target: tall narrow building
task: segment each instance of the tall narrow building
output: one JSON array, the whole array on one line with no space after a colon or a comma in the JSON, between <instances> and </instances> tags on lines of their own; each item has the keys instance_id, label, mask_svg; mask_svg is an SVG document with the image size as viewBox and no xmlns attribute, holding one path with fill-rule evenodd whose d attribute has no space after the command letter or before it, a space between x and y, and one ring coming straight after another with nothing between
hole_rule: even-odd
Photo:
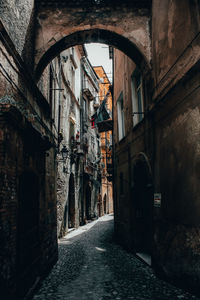
<instances>
[{"instance_id":1,"label":"tall narrow building","mask_svg":"<svg viewBox=\"0 0 200 300\"><path fill-rule=\"evenodd\" d=\"M103 67L101 66L95 66L94 69L99 78L99 92L98 96L101 107L105 109L109 114L105 120L102 112L97 112L98 115L96 121L95 121L100 132L101 144L101 153L102 173L101 192L98 203L99 216L109 213L113 213L113 199L112 176L113 172L112 155L112 122L112 103L111 84L109 79Z\"/></svg>"}]
</instances>

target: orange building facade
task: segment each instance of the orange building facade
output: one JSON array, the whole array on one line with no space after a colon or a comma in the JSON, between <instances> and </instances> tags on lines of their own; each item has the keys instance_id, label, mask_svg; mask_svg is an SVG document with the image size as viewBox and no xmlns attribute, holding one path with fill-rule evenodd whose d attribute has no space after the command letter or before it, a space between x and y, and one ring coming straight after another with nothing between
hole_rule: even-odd
<instances>
[{"instance_id":1,"label":"orange building facade","mask_svg":"<svg viewBox=\"0 0 200 300\"><path fill-rule=\"evenodd\" d=\"M112 130L104 131L100 133L101 147L101 152L102 174L101 192L98 200L98 208L99 216L113 212L113 196L112 173ZM111 84L107 75L103 67L101 66L97 66L93 67L100 80L99 87L99 98L97 102L101 105L103 101L105 101L106 109L109 113L112 119L112 101L111 88Z\"/></svg>"}]
</instances>

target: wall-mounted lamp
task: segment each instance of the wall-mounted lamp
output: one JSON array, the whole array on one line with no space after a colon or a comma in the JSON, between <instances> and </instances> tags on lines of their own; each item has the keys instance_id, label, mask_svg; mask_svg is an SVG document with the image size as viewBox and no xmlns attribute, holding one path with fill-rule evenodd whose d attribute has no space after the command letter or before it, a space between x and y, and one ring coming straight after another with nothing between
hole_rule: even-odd
<instances>
[{"instance_id":1,"label":"wall-mounted lamp","mask_svg":"<svg viewBox=\"0 0 200 300\"><path fill-rule=\"evenodd\" d=\"M69 174L68 171L68 167L64 166L63 167L63 173L65 173Z\"/></svg>"},{"instance_id":2,"label":"wall-mounted lamp","mask_svg":"<svg viewBox=\"0 0 200 300\"><path fill-rule=\"evenodd\" d=\"M64 145L61 151L63 161L67 161L66 160L69 155L69 149L66 149L68 148Z\"/></svg>"},{"instance_id":3,"label":"wall-mounted lamp","mask_svg":"<svg viewBox=\"0 0 200 300\"><path fill-rule=\"evenodd\" d=\"M78 149L76 153L77 156L79 157L83 157L84 155L84 151L82 149Z\"/></svg>"},{"instance_id":4,"label":"wall-mounted lamp","mask_svg":"<svg viewBox=\"0 0 200 300\"><path fill-rule=\"evenodd\" d=\"M63 146L63 147L61 151L60 151L62 156L63 166L63 171L64 173L68 173L68 166L65 166L66 159L69 158L69 152L70 152L68 148L64 145Z\"/></svg>"},{"instance_id":5,"label":"wall-mounted lamp","mask_svg":"<svg viewBox=\"0 0 200 300\"><path fill-rule=\"evenodd\" d=\"M66 63L68 59L68 56L62 56L62 60Z\"/></svg>"}]
</instances>

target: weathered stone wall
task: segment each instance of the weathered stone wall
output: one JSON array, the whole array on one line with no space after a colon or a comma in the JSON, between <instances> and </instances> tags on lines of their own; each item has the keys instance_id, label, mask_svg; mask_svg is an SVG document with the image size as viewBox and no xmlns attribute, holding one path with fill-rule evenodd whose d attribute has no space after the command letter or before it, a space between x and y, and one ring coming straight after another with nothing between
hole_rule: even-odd
<instances>
[{"instance_id":1,"label":"weathered stone wall","mask_svg":"<svg viewBox=\"0 0 200 300\"><path fill-rule=\"evenodd\" d=\"M9 299L15 294L16 290L16 284L15 280L16 272L15 266L16 262L16 256L17 252L16 245L17 235L16 231L17 219L17 213L16 215L18 205L17 200L17 175L15 171L15 165L13 165L13 159L11 159L12 155L15 159L18 156L22 141L19 137L14 131L12 125L10 129L6 124L6 121L3 117L1 112L0 118L1 134L0 150L1 148L1 167L0 172L1 176L0 185L1 194L0 211L0 218L1 222L0 226L1 230L0 241L1 239L0 261L1 265L0 276L0 286L1 294ZM9 149L10 147L10 151L7 154L6 148ZM11 138L14 144L10 144Z\"/></svg>"},{"instance_id":2,"label":"weathered stone wall","mask_svg":"<svg viewBox=\"0 0 200 300\"><path fill-rule=\"evenodd\" d=\"M54 163L54 150L50 148L53 147L55 138L50 130L50 123L48 117L48 105L34 83L31 77L2 24L0 24L1 35L0 48L0 58L1 62L0 69L0 138L1 159L0 168L1 185L0 192L0 210L1 230L0 237L1 241L0 260L0 290L3 299L16 299L27 293L29 289L55 262L57 258L56 210L55 183L55 179L56 171ZM26 172L30 172L38 178L40 190L39 193L39 209L37 209L37 228L33 228L38 232L34 237L38 236L37 247L27 252L28 242L27 238L23 237L26 233L26 227L21 224L21 219L28 221L29 215L32 215L28 210L26 215L21 207L20 178ZM21 264L27 264L27 273L25 273L24 265L21 268ZM30 266L31 261L34 256L36 261ZM45 156L48 149L49 155Z\"/></svg>"},{"instance_id":3,"label":"weathered stone wall","mask_svg":"<svg viewBox=\"0 0 200 300\"><path fill-rule=\"evenodd\" d=\"M74 135L76 136L77 132L80 132L80 93L81 89L80 72L80 62L81 56L78 47L75 47L73 51L73 58L71 58L72 52L71 48L64 51L60 54L61 64L61 68L55 64L57 58L52 61L56 75L60 80L60 84L56 84L55 88L62 88L62 91L56 91L56 102L59 103L59 93L60 95L60 102L61 106L60 115L60 132L63 138L60 144L59 150L62 151L62 147L65 145L69 152L66 161L63 160L61 152L57 154L58 169L57 178L57 224L58 236L61 237L67 234L68 228L69 227L68 220L69 210L70 176L74 177L74 205L75 213L73 225L78 228L79 224L79 208L80 174L80 163L77 159L73 160L71 155L73 151L71 147L70 125L73 120L74 124ZM74 79L72 75L72 67L74 72ZM76 69L74 65L74 61L76 65ZM55 125L57 126L57 121Z\"/></svg>"},{"instance_id":4,"label":"weathered stone wall","mask_svg":"<svg viewBox=\"0 0 200 300\"><path fill-rule=\"evenodd\" d=\"M155 246L153 255L156 268L163 274L183 285L198 289L198 283L200 279L199 266L200 259L199 246L199 221L200 217L199 196L199 142L197 137L200 133L199 120L199 87L200 79L199 72L195 71L199 64L199 39L200 35L199 6L196 1L184 1L180 5L180 1L154 1L152 25L153 35L153 57L155 85L154 100L162 102L163 106L156 110L154 115L155 127L155 159L154 174L155 192L162 192L162 206L155 210L155 231L154 240Z\"/></svg>"},{"instance_id":5,"label":"weathered stone wall","mask_svg":"<svg viewBox=\"0 0 200 300\"><path fill-rule=\"evenodd\" d=\"M200 279L199 266L200 257L199 248L199 226L200 212L199 201L200 197L199 184L199 141L198 137L200 132L199 119L200 118L199 111L200 107L199 96L200 72L182 81L167 97L170 101L169 105L165 104L165 111L159 109L156 115L156 143L155 172L155 190L162 193L162 205L156 215L155 237L155 247L158 247L155 251L154 255L155 263L164 274L176 279L180 282L189 284L194 287ZM171 111L172 107L173 102L173 112Z\"/></svg>"},{"instance_id":6,"label":"weathered stone wall","mask_svg":"<svg viewBox=\"0 0 200 300\"><path fill-rule=\"evenodd\" d=\"M37 131L33 129L28 121L15 106L6 103L1 98L1 166L0 170L1 178L1 202L0 206L1 222L1 250L0 254L1 266L0 272L1 284L1 294L4 295L4 299L15 299L16 293L20 296L25 294L30 287L35 282L36 278L41 276L54 263L57 258L57 249L56 230L55 223L56 219L55 210L55 189L54 185L55 179L55 169L51 169L51 164L47 162L47 168L50 174L46 174L46 181L45 178L45 152ZM27 240L23 241L20 237L22 233L19 227L22 215L21 206L21 199L19 193L19 180L21 175L28 170L38 175L40 188L39 201L40 207L38 225L38 234L40 235L39 244L34 254L37 260L31 266L27 264L26 277L23 273L24 269L20 267L19 256L24 255L24 260L27 259L26 244ZM45 185L51 190L45 189ZM27 217L31 213L27 211ZM41 263L37 263L39 259ZM26 229L22 228L23 232ZM31 262L31 256L29 252Z\"/></svg>"},{"instance_id":7,"label":"weathered stone wall","mask_svg":"<svg viewBox=\"0 0 200 300\"><path fill-rule=\"evenodd\" d=\"M200 59L199 49L200 39L199 5L197 1L193 1L185 0L180 3L178 0L174 1L166 1L154 0L152 8L152 40L154 75L155 85L154 98L161 97L186 74L189 69Z\"/></svg>"},{"instance_id":8,"label":"weathered stone wall","mask_svg":"<svg viewBox=\"0 0 200 300\"><path fill-rule=\"evenodd\" d=\"M5 0L0 2L0 18L6 29L14 44L16 49L20 55L22 55L28 65L32 68L34 59L34 39L33 35L34 27L33 29L34 23L34 0L29 0L25 1L21 0L16 1L14 0Z\"/></svg>"}]
</instances>

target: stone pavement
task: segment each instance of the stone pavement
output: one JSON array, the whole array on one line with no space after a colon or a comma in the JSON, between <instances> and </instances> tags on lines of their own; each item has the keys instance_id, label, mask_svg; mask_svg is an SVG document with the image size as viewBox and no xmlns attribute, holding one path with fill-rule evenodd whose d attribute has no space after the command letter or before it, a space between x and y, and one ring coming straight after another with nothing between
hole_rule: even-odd
<instances>
[{"instance_id":1,"label":"stone pavement","mask_svg":"<svg viewBox=\"0 0 200 300\"><path fill-rule=\"evenodd\" d=\"M104 216L93 222L79 228L71 232L65 237L59 241L59 259L49 275L44 281L40 289L33 298L35 300L91 300L126 300L130 299L141 300L149 299L154 300L161 300L168 299L172 300L179 299L179 300L186 299L190 300L198 298L159 279L155 276L151 268L140 261L133 255L127 252L113 242L112 238L113 232L113 216Z\"/></svg>"}]
</instances>

